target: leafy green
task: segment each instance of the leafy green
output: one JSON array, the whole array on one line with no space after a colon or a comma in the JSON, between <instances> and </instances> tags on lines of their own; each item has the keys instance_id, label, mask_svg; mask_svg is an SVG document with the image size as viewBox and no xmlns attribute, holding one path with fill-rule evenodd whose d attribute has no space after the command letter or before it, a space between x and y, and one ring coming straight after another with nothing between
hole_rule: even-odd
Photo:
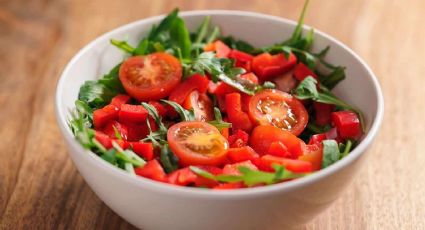
<instances>
[{"instance_id":1,"label":"leafy green","mask_svg":"<svg viewBox=\"0 0 425 230\"><path fill-rule=\"evenodd\" d=\"M170 37L171 43L175 45L181 54L181 57L185 59L190 59L191 55L191 45L190 35L188 30L184 22L181 18L177 17L172 25L170 29Z\"/></svg>"},{"instance_id":2,"label":"leafy green","mask_svg":"<svg viewBox=\"0 0 425 230\"><path fill-rule=\"evenodd\" d=\"M343 152L342 152L340 157L343 158L348 155L351 150L353 146L353 142L351 140L347 140L345 144Z\"/></svg>"},{"instance_id":3,"label":"leafy green","mask_svg":"<svg viewBox=\"0 0 425 230\"><path fill-rule=\"evenodd\" d=\"M159 146L160 146L165 143L168 143L166 142L167 134L167 128L162 121L162 119L155 107L147 103L143 102L140 104L147 110L149 114L154 120L158 127L157 131L152 131L149 121L148 119L147 121L147 125L149 129L150 133L147 136L143 141L151 141L154 145Z\"/></svg>"},{"instance_id":4,"label":"leafy green","mask_svg":"<svg viewBox=\"0 0 425 230\"><path fill-rule=\"evenodd\" d=\"M134 53L135 49L135 48L130 45L129 45L127 41L120 41L115 39L111 39L110 41L112 45L113 45L127 53L132 54Z\"/></svg>"},{"instance_id":5,"label":"leafy green","mask_svg":"<svg viewBox=\"0 0 425 230\"><path fill-rule=\"evenodd\" d=\"M254 54L258 51L252 45L245 41L237 39L231 36L226 36L224 37L220 37L221 42L222 41L231 48L233 49L237 49L238 50L247 53Z\"/></svg>"},{"instance_id":6,"label":"leafy green","mask_svg":"<svg viewBox=\"0 0 425 230\"><path fill-rule=\"evenodd\" d=\"M180 116L182 121L194 121L195 119L194 111L193 110L189 110L191 111L185 109L179 104L173 101L166 100L162 100L160 101L169 105L175 109L176 111Z\"/></svg>"},{"instance_id":7,"label":"leafy green","mask_svg":"<svg viewBox=\"0 0 425 230\"><path fill-rule=\"evenodd\" d=\"M210 26L211 17L210 16L206 16L197 30L196 37L194 41L195 44L199 44L203 43L204 39L205 39Z\"/></svg>"},{"instance_id":8,"label":"leafy green","mask_svg":"<svg viewBox=\"0 0 425 230\"><path fill-rule=\"evenodd\" d=\"M158 39L158 37L162 34L160 33L165 33L169 31L175 21L178 16L179 9L175 9L163 19L158 26L154 26L151 30L148 36L148 39L152 41Z\"/></svg>"},{"instance_id":9,"label":"leafy green","mask_svg":"<svg viewBox=\"0 0 425 230\"><path fill-rule=\"evenodd\" d=\"M169 173L174 171L178 169L178 162L179 160L175 154L173 153L168 144L165 144L161 146L160 157L160 161L166 173Z\"/></svg>"},{"instance_id":10,"label":"leafy green","mask_svg":"<svg viewBox=\"0 0 425 230\"><path fill-rule=\"evenodd\" d=\"M223 121L220 109L216 107L214 107L214 110L215 120L207 122L210 124L214 126L219 130L221 131L224 128L230 128L232 124L227 122Z\"/></svg>"},{"instance_id":11,"label":"leafy green","mask_svg":"<svg viewBox=\"0 0 425 230\"><path fill-rule=\"evenodd\" d=\"M104 75L102 79L91 81L86 81L80 88L78 99L86 103L90 108L95 109L102 107L110 102L111 99L118 94L124 92L124 90L118 76L119 68L121 64L116 65L108 74Z\"/></svg>"},{"instance_id":12,"label":"leafy green","mask_svg":"<svg viewBox=\"0 0 425 230\"><path fill-rule=\"evenodd\" d=\"M274 173L265 172L251 169L247 167L241 166L237 169L240 171L241 175L225 175L227 174L214 175L206 171L194 166L190 166L190 169L195 173L205 178L215 180L219 182L243 182L247 186L252 186L260 184L272 184L280 182L284 180L292 179L301 177L307 174L300 174L294 173L290 171L285 170L284 166L278 165L271 166L275 169Z\"/></svg>"},{"instance_id":13,"label":"leafy green","mask_svg":"<svg viewBox=\"0 0 425 230\"><path fill-rule=\"evenodd\" d=\"M327 75L319 74L319 77L320 83L329 89L331 89L335 87L339 82L345 79L345 67L342 67L338 66L334 68L332 72Z\"/></svg>"},{"instance_id":14,"label":"leafy green","mask_svg":"<svg viewBox=\"0 0 425 230\"><path fill-rule=\"evenodd\" d=\"M323 145L323 151L322 168L325 168L339 160L341 154L338 147L338 143L334 140L324 140L322 141Z\"/></svg>"}]
</instances>

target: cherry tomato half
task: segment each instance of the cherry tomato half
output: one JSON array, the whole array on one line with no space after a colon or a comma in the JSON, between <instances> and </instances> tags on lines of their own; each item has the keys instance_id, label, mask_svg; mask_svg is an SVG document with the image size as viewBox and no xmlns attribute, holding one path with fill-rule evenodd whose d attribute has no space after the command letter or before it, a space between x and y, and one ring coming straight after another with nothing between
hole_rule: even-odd
<instances>
[{"instance_id":1,"label":"cherry tomato half","mask_svg":"<svg viewBox=\"0 0 425 230\"><path fill-rule=\"evenodd\" d=\"M214 119L213 110L213 104L210 98L205 94L201 94L197 91L192 91L185 100L182 106L186 109L193 109L194 111L195 116L196 120L201 121L210 121Z\"/></svg>"},{"instance_id":2,"label":"cherry tomato half","mask_svg":"<svg viewBox=\"0 0 425 230\"><path fill-rule=\"evenodd\" d=\"M190 121L188 122L180 122L170 127L167 134L167 139L171 149L179 158L179 162L182 166L197 165L209 165L216 166L221 164L226 161L228 142L220 133L217 128L205 122L195 121Z\"/></svg>"},{"instance_id":3,"label":"cherry tomato half","mask_svg":"<svg viewBox=\"0 0 425 230\"><path fill-rule=\"evenodd\" d=\"M119 76L124 88L129 95L140 101L157 100L165 97L169 95L173 88L177 86L181 79L182 75L182 68L178 59L171 55L166 53L155 53L144 56L133 56L124 61L121 66L119 72Z\"/></svg>"},{"instance_id":4,"label":"cherry tomato half","mask_svg":"<svg viewBox=\"0 0 425 230\"><path fill-rule=\"evenodd\" d=\"M308 114L305 108L301 102L287 93L276 90L265 90L253 95L249 102L249 114L251 119L259 125L264 125L269 124L282 129L289 131L295 135L299 135L303 131L307 124L308 120Z\"/></svg>"}]
</instances>

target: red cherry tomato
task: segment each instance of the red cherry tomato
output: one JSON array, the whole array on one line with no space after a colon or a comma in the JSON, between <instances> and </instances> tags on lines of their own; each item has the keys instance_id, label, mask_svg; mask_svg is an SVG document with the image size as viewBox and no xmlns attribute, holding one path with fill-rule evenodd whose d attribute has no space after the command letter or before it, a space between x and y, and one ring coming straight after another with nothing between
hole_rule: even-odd
<instances>
[{"instance_id":1,"label":"red cherry tomato","mask_svg":"<svg viewBox=\"0 0 425 230\"><path fill-rule=\"evenodd\" d=\"M312 164L312 168L315 172L315 170L320 170L321 168L322 161L323 157L323 146L320 142L320 144L307 145L303 154L297 159L309 162Z\"/></svg>"},{"instance_id":2,"label":"red cherry tomato","mask_svg":"<svg viewBox=\"0 0 425 230\"><path fill-rule=\"evenodd\" d=\"M179 162L182 166L199 165L208 165L217 166L222 164L226 160L228 145L227 141L220 133L217 128L205 122L193 121L188 122L180 122L170 127L167 134L167 139L171 149L179 158Z\"/></svg>"},{"instance_id":3,"label":"red cherry tomato","mask_svg":"<svg viewBox=\"0 0 425 230\"><path fill-rule=\"evenodd\" d=\"M182 68L178 59L171 55L166 53L154 53L144 56L133 56L124 61L121 66L119 72L119 76L124 88L129 95L140 101L156 100L167 97L180 81L182 76Z\"/></svg>"},{"instance_id":4,"label":"red cherry tomato","mask_svg":"<svg viewBox=\"0 0 425 230\"><path fill-rule=\"evenodd\" d=\"M188 96L184 102L183 105L184 108L189 110L193 108L196 120L201 121L209 121L214 120L213 108L213 104L210 98L205 94L201 94L197 91L192 91Z\"/></svg>"},{"instance_id":5,"label":"red cherry tomato","mask_svg":"<svg viewBox=\"0 0 425 230\"><path fill-rule=\"evenodd\" d=\"M282 129L289 131L295 135L299 135L303 131L307 124L308 120L308 113L301 102L289 94L276 90L265 90L256 94L250 99L249 106L249 114L251 119L260 125L264 125L269 124Z\"/></svg>"}]
</instances>

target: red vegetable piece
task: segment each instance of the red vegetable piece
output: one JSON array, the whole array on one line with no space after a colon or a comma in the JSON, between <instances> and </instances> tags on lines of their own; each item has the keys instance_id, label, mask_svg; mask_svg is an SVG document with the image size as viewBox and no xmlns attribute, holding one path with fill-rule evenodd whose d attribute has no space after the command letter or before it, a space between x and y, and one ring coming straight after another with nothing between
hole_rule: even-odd
<instances>
[{"instance_id":1,"label":"red vegetable piece","mask_svg":"<svg viewBox=\"0 0 425 230\"><path fill-rule=\"evenodd\" d=\"M120 108L122 104L126 104L130 99L130 96L123 94L119 94L113 98L112 99L110 103L112 105L117 106L115 107Z\"/></svg>"},{"instance_id":2,"label":"red vegetable piece","mask_svg":"<svg viewBox=\"0 0 425 230\"><path fill-rule=\"evenodd\" d=\"M338 131L339 136L344 139L355 139L359 138L362 132L361 130L361 126L359 118L356 113L355 113L351 111L339 111L337 112L333 112L331 116L332 116L332 121L333 123L336 127Z\"/></svg>"},{"instance_id":3,"label":"red vegetable piece","mask_svg":"<svg viewBox=\"0 0 425 230\"><path fill-rule=\"evenodd\" d=\"M277 76L286 72L291 69L295 65L297 60L295 56L291 52L288 58L285 57L284 54L280 54L272 55L268 53L264 53L254 57L252 61L252 69L255 74L262 80L267 80Z\"/></svg>"},{"instance_id":4,"label":"red vegetable piece","mask_svg":"<svg viewBox=\"0 0 425 230\"><path fill-rule=\"evenodd\" d=\"M275 164L284 166L287 170L298 173L305 173L310 172L314 169L313 168L312 164L309 162L300 160L278 157L270 155L263 155L259 160L255 161L254 161L259 169L264 171L273 172L274 170L272 167L273 164Z\"/></svg>"},{"instance_id":5,"label":"red vegetable piece","mask_svg":"<svg viewBox=\"0 0 425 230\"><path fill-rule=\"evenodd\" d=\"M157 101L149 101L149 104L153 106L157 110L158 114L162 117L165 117L167 114L167 110L166 106Z\"/></svg>"},{"instance_id":6,"label":"red vegetable piece","mask_svg":"<svg viewBox=\"0 0 425 230\"><path fill-rule=\"evenodd\" d=\"M166 182L167 180L166 174L163 169L159 162L156 160L150 160L152 161L148 161L144 166L139 167L135 169L135 173L140 176L152 179L158 181L162 182Z\"/></svg>"},{"instance_id":7,"label":"red vegetable piece","mask_svg":"<svg viewBox=\"0 0 425 230\"><path fill-rule=\"evenodd\" d=\"M313 105L315 112L316 123L319 125L323 126L329 124L330 124L331 118L331 114L335 107L336 106L328 104L317 102L313 102Z\"/></svg>"},{"instance_id":8,"label":"red vegetable piece","mask_svg":"<svg viewBox=\"0 0 425 230\"><path fill-rule=\"evenodd\" d=\"M245 161L233 164L228 164L223 167L223 174L230 175L241 175L240 170L239 172L239 167L241 167L241 166L249 168L253 170L258 170L258 169L251 161L247 160L248 161Z\"/></svg>"},{"instance_id":9,"label":"red vegetable piece","mask_svg":"<svg viewBox=\"0 0 425 230\"><path fill-rule=\"evenodd\" d=\"M128 130L127 126L120 123L116 121L112 121L112 120L108 122L103 129L103 132L111 138L114 139L118 139L116 132L120 135L123 140L127 140L128 138Z\"/></svg>"},{"instance_id":10,"label":"red vegetable piece","mask_svg":"<svg viewBox=\"0 0 425 230\"><path fill-rule=\"evenodd\" d=\"M229 56L227 57L235 59L238 62L248 62L252 60L255 57L247 53L234 49L229 53Z\"/></svg>"},{"instance_id":11,"label":"red vegetable piece","mask_svg":"<svg viewBox=\"0 0 425 230\"><path fill-rule=\"evenodd\" d=\"M128 123L141 124L146 123L146 120L148 116L149 115L147 110L141 105L137 105L123 104L119 112L119 121L123 123Z\"/></svg>"},{"instance_id":12,"label":"red vegetable piece","mask_svg":"<svg viewBox=\"0 0 425 230\"><path fill-rule=\"evenodd\" d=\"M193 75L182 82L175 88L174 88L169 97L169 100L173 101L179 104L182 104L190 93L195 90L196 90L201 94L206 92L208 88L209 83L209 79L206 77L202 75L198 74Z\"/></svg>"},{"instance_id":13,"label":"red vegetable piece","mask_svg":"<svg viewBox=\"0 0 425 230\"><path fill-rule=\"evenodd\" d=\"M135 153L140 156L146 160L152 160L154 156L154 151L153 144L149 142L131 142L130 145Z\"/></svg>"},{"instance_id":14,"label":"red vegetable piece","mask_svg":"<svg viewBox=\"0 0 425 230\"><path fill-rule=\"evenodd\" d=\"M217 190L221 190L236 189L245 188L246 186L242 183L244 182L233 182L231 183L223 183L214 187L213 189Z\"/></svg>"},{"instance_id":15,"label":"red vegetable piece","mask_svg":"<svg viewBox=\"0 0 425 230\"><path fill-rule=\"evenodd\" d=\"M229 136L228 140L231 147L241 147L246 146L249 140L249 134L242 130L236 130L233 134ZM238 140L239 144L234 146L233 146Z\"/></svg>"},{"instance_id":16,"label":"red vegetable piece","mask_svg":"<svg viewBox=\"0 0 425 230\"><path fill-rule=\"evenodd\" d=\"M294 73L293 73L295 77L298 81L303 81L306 77L311 76L317 79L317 75L304 64L300 62L295 66L294 71Z\"/></svg>"},{"instance_id":17,"label":"red vegetable piece","mask_svg":"<svg viewBox=\"0 0 425 230\"><path fill-rule=\"evenodd\" d=\"M238 93L230 93L232 94L227 94L225 98L226 104L226 113L227 111L229 121L232 123L232 130L236 131L236 130L240 129L247 132L250 132L253 126L248 114L242 111L241 99L241 95Z\"/></svg>"},{"instance_id":18,"label":"red vegetable piece","mask_svg":"<svg viewBox=\"0 0 425 230\"><path fill-rule=\"evenodd\" d=\"M112 147L112 140L109 136L104 133L100 131L97 131L96 129L95 134L95 139L107 149L113 148Z\"/></svg>"},{"instance_id":19,"label":"red vegetable piece","mask_svg":"<svg viewBox=\"0 0 425 230\"><path fill-rule=\"evenodd\" d=\"M189 167L184 167L186 168L179 169L175 171L168 175L168 182L172 184L183 186L191 185L195 185L197 187L214 187L218 185L218 182L198 175L193 172ZM202 167L198 167L208 172L210 171L209 170ZM219 169L221 173L221 169L217 168L218 169ZM210 172L210 173L215 174L211 172Z\"/></svg>"},{"instance_id":20,"label":"red vegetable piece","mask_svg":"<svg viewBox=\"0 0 425 230\"><path fill-rule=\"evenodd\" d=\"M302 160L308 162L310 162L312 165L312 170L316 171L321 169L321 167L323 156L323 146L320 142L320 144L307 145L303 154L297 159Z\"/></svg>"},{"instance_id":21,"label":"red vegetable piece","mask_svg":"<svg viewBox=\"0 0 425 230\"><path fill-rule=\"evenodd\" d=\"M93 112L93 122L95 129L99 129L103 127L108 121L112 120L116 120L118 117L119 110L116 106L112 105L108 105L100 109L98 109Z\"/></svg>"},{"instance_id":22,"label":"red vegetable piece","mask_svg":"<svg viewBox=\"0 0 425 230\"><path fill-rule=\"evenodd\" d=\"M228 151L227 155L229 159L232 163L236 163L254 159L259 157L259 156L252 148L248 146L243 146L245 147L236 148L232 148L228 149Z\"/></svg>"},{"instance_id":23,"label":"red vegetable piece","mask_svg":"<svg viewBox=\"0 0 425 230\"><path fill-rule=\"evenodd\" d=\"M308 143L310 145L314 144L318 144L322 143L322 141L327 139L327 135L324 133L322 134L318 134L312 135Z\"/></svg>"},{"instance_id":24,"label":"red vegetable piece","mask_svg":"<svg viewBox=\"0 0 425 230\"><path fill-rule=\"evenodd\" d=\"M289 158L293 158L292 154L288 151L287 147L280 141L276 141L271 143L267 154L279 157Z\"/></svg>"}]
</instances>

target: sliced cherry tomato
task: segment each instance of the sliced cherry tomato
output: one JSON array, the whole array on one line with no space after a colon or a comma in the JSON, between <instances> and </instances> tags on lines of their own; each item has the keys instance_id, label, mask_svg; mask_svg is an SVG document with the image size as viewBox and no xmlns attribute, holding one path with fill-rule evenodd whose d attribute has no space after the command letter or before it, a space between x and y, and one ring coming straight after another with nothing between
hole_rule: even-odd
<instances>
[{"instance_id":1,"label":"sliced cherry tomato","mask_svg":"<svg viewBox=\"0 0 425 230\"><path fill-rule=\"evenodd\" d=\"M229 55L231 51L231 50L226 44L219 40L215 41L215 42L208 44L204 47L204 51L215 51L218 58L227 58Z\"/></svg>"},{"instance_id":2,"label":"sliced cherry tomato","mask_svg":"<svg viewBox=\"0 0 425 230\"><path fill-rule=\"evenodd\" d=\"M133 151L138 155L142 157L146 160L152 160L154 156L154 151L153 144L149 142L130 142L130 146L131 146Z\"/></svg>"},{"instance_id":3,"label":"sliced cherry tomato","mask_svg":"<svg viewBox=\"0 0 425 230\"><path fill-rule=\"evenodd\" d=\"M122 104L119 113L119 121L123 123L124 123L145 124L149 114L147 110L141 105Z\"/></svg>"},{"instance_id":4,"label":"sliced cherry tomato","mask_svg":"<svg viewBox=\"0 0 425 230\"><path fill-rule=\"evenodd\" d=\"M127 59L121 65L119 72L119 76L124 88L129 95L140 101L157 100L167 97L180 81L182 76L182 68L178 59L171 55L166 53L154 53L144 56L134 56Z\"/></svg>"},{"instance_id":5,"label":"sliced cherry tomato","mask_svg":"<svg viewBox=\"0 0 425 230\"><path fill-rule=\"evenodd\" d=\"M281 91L289 93L290 92L295 88L297 87L298 83L298 81L294 78L293 73L293 69L283 74L277 76L272 80L275 85L276 85L276 89Z\"/></svg>"},{"instance_id":6,"label":"sliced cherry tomato","mask_svg":"<svg viewBox=\"0 0 425 230\"><path fill-rule=\"evenodd\" d=\"M359 118L357 114L351 111L340 111L336 112L333 112L331 116L332 116L332 121L333 123L337 128L339 136L343 138L344 139L356 139L360 136L362 132L361 130L361 126Z\"/></svg>"},{"instance_id":7,"label":"sliced cherry tomato","mask_svg":"<svg viewBox=\"0 0 425 230\"><path fill-rule=\"evenodd\" d=\"M125 104L131 99L130 96L123 94L119 94L113 98L112 99L110 103L112 105L117 106L115 107L120 108L122 104Z\"/></svg>"},{"instance_id":8,"label":"sliced cherry tomato","mask_svg":"<svg viewBox=\"0 0 425 230\"><path fill-rule=\"evenodd\" d=\"M135 173L140 176L152 179L158 181L162 182L166 182L167 180L166 174L163 169L159 162L155 159L155 160L148 161L144 166L139 167L135 169Z\"/></svg>"},{"instance_id":9,"label":"sliced cherry tomato","mask_svg":"<svg viewBox=\"0 0 425 230\"><path fill-rule=\"evenodd\" d=\"M100 109L95 110L93 113L93 121L94 127L95 129L99 129L103 127L107 122L111 120L115 120L118 118L119 108L113 105L108 105Z\"/></svg>"},{"instance_id":10,"label":"sliced cherry tomato","mask_svg":"<svg viewBox=\"0 0 425 230\"><path fill-rule=\"evenodd\" d=\"M233 163L235 163L250 160L254 159L259 157L259 156L252 148L248 146L243 146L245 147L233 148L229 148L227 153L229 160Z\"/></svg>"},{"instance_id":11,"label":"sliced cherry tomato","mask_svg":"<svg viewBox=\"0 0 425 230\"><path fill-rule=\"evenodd\" d=\"M262 125L269 124L285 130L289 131L295 135L299 135L303 131L307 124L308 120L308 113L303 105L299 100L287 93L276 90L264 90L251 97L249 104L249 113L251 120L256 122L257 124Z\"/></svg>"},{"instance_id":12,"label":"sliced cherry tomato","mask_svg":"<svg viewBox=\"0 0 425 230\"><path fill-rule=\"evenodd\" d=\"M197 165L211 165L216 166L222 164L226 159L226 155L229 143L220 133L217 128L205 122L192 121L190 122L180 122L170 127L167 134L167 139L171 149L179 158L179 162L182 166Z\"/></svg>"},{"instance_id":13,"label":"sliced cherry tomato","mask_svg":"<svg viewBox=\"0 0 425 230\"><path fill-rule=\"evenodd\" d=\"M246 113L242 111L241 99L241 95L238 93L230 93L232 94L227 94L225 98L226 112L227 112L229 121L232 123L232 130L237 131L235 130L241 129L247 132L250 132L253 126L249 117Z\"/></svg>"},{"instance_id":14,"label":"sliced cherry tomato","mask_svg":"<svg viewBox=\"0 0 425 230\"><path fill-rule=\"evenodd\" d=\"M199 74L195 74L188 78L173 89L168 99L178 103L179 104L183 104L184 101L191 92L196 90L197 91L202 94L206 92L208 88L209 84L209 79L205 76Z\"/></svg>"},{"instance_id":15,"label":"sliced cherry tomato","mask_svg":"<svg viewBox=\"0 0 425 230\"><path fill-rule=\"evenodd\" d=\"M223 167L223 174L230 175L241 175L240 170L239 172L239 167L243 166L253 170L258 170L258 169L251 161L247 160L247 161L240 162L232 164L228 164Z\"/></svg>"},{"instance_id":16,"label":"sliced cherry tomato","mask_svg":"<svg viewBox=\"0 0 425 230\"><path fill-rule=\"evenodd\" d=\"M297 160L279 157L274 156L270 155L265 155L261 157L259 161L255 161L256 164L259 169L264 171L273 172L274 170L272 166L275 164L284 166L287 170L298 173L302 173L311 172L313 169L312 163L305 161L301 160Z\"/></svg>"},{"instance_id":17,"label":"sliced cherry tomato","mask_svg":"<svg viewBox=\"0 0 425 230\"><path fill-rule=\"evenodd\" d=\"M303 141L288 131L280 129L270 125L261 125L256 127L255 127L250 136L250 142L249 140L250 145L258 154L263 155L267 154L270 147L273 142L281 141L287 148L290 153L295 157L297 157L303 153L305 145Z\"/></svg>"},{"instance_id":18,"label":"sliced cherry tomato","mask_svg":"<svg viewBox=\"0 0 425 230\"><path fill-rule=\"evenodd\" d=\"M205 93L201 94L197 91L192 91L188 96L184 102L183 105L184 108L189 110L193 108L196 120L201 121L209 121L214 120L213 107L213 103L211 100Z\"/></svg>"},{"instance_id":19,"label":"sliced cherry tomato","mask_svg":"<svg viewBox=\"0 0 425 230\"><path fill-rule=\"evenodd\" d=\"M331 114L335 107L336 106L328 104L317 102L313 102L313 106L315 111L315 118L316 124L323 126L329 124L330 124L331 118Z\"/></svg>"},{"instance_id":20,"label":"sliced cherry tomato","mask_svg":"<svg viewBox=\"0 0 425 230\"><path fill-rule=\"evenodd\" d=\"M317 75L304 64L300 62L295 66L294 70L294 74L295 78L299 81L303 81L306 77L311 76L317 79Z\"/></svg>"},{"instance_id":21,"label":"sliced cherry tomato","mask_svg":"<svg viewBox=\"0 0 425 230\"><path fill-rule=\"evenodd\" d=\"M305 151L305 152L297 159L309 162L312 164L312 168L314 171L322 169L321 168L321 167L323 156L323 146L320 142L320 144L308 145L306 146Z\"/></svg>"},{"instance_id":22,"label":"sliced cherry tomato","mask_svg":"<svg viewBox=\"0 0 425 230\"><path fill-rule=\"evenodd\" d=\"M264 53L254 57L252 61L252 69L255 74L262 80L267 80L277 76L284 73L289 70L295 65L297 60L295 56L291 53L287 59L284 54L280 54L272 55L268 53Z\"/></svg>"}]
</instances>

